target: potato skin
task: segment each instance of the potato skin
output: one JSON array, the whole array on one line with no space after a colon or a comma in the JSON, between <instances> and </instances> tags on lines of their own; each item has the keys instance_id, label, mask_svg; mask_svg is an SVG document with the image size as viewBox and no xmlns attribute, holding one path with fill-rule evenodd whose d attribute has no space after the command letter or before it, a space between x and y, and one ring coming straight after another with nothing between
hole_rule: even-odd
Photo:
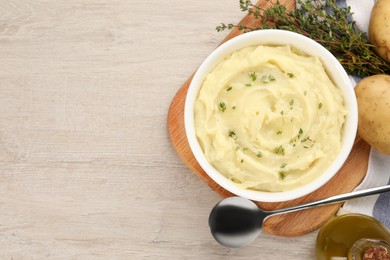
<instances>
[{"instance_id":1,"label":"potato skin","mask_svg":"<svg viewBox=\"0 0 390 260\"><path fill-rule=\"evenodd\" d=\"M373 76L367 77L359 82L355 89L358 105L358 134L369 144L383 154L390 154L390 75L375 75Z\"/></svg>"},{"instance_id":2,"label":"potato skin","mask_svg":"<svg viewBox=\"0 0 390 260\"><path fill-rule=\"evenodd\" d=\"M379 56L388 62L390 62L390 0L378 0L374 5L373 10L372 8L369 24L369 36L371 43L375 46L375 50Z\"/></svg>"}]
</instances>

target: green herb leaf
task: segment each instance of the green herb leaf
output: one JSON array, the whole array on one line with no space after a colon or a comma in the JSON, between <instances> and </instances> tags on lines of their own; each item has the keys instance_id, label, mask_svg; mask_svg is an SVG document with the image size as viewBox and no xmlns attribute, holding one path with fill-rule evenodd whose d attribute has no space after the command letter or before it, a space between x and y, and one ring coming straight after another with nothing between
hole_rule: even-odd
<instances>
[{"instance_id":1,"label":"green herb leaf","mask_svg":"<svg viewBox=\"0 0 390 260\"><path fill-rule=\"evenodd\" d=\"M280 130L279 130L275 133L278 135L280 135L284 132Z\"/></svg>"},{"instance_id":2,"label":"green herb leaf","mask_svg":"<svg viewBox=\"0 0 390 260\"><path fill-rule=\"evenodd\" d=\"M285 150L283 146L282 145L274 149L274 151L277 155L278 154L284 155Z\"/></svg>"},{"instance_id":3,"label":"green herb leaf","mask_svg":"<svg viewBox=\"0 0 390 260\"><path fill-rule=\"evenodd\" d=\"M321 109L322 107L322 103L319 103L318 105L318 109Z\"/></svg>"},{"instance_id":4,"label":"green herb leaf","mask_svg":"<svg viewBox=\"0 0 390 260\"><path fill-rule=\"evenodd\" d=\"M289 143L292 144L296 142L296 141L302 137L303 133L303 132L302 128L300 128L298 133L295 137L290 139Z\"/></svg>"},{"instance_id":5,"label":"green herb leaf","mask_svg":"<svg viewBox=\"0 0 390 260\"><path fill-rule=\"evenodd\" d=\"M279 173L279 178L282 180L284 180L286 176L285 172L281 171Z\"/></svg>"},{"instance_id":6,"label":"green herb leaf","mask_svg":"<svg viewBox=\"0 0 390 260\"><path fill-rule=\"evenodd\" d=\"M233 87L231 86L229 86L226 90L227 92L231 91Z\"/></svg>"},{"instance_id":7,"label":"green herb leaf","mask_svg":"<svg viewBox=\"0 0 390 260\"><path fill-rule=\"evenodd\" d=\"M280 166L280 168L285 168L287 165L287 163L282 163Z\"/></svg>"},{"instance_id":8,"label":"green herb leaf","mask_svg":"<svg viewBox=\"0 0 390 260\"><path fill-rule=\"evenodd\" d=\"M231 130L229 130L228 135L230 137L234 139L238 138L237 137L235 132Z\"/></svg>"},{"instance_id":9,"label":"green herb leaf","mask_svg":"<svg viewBox=\"0 0 390 260\"><path fill-rule=\"evenodd\" d=\"M262 158L263 156L261 152L259 151L256 156L259 158Z\"/></svg>"},{"instance_id":10,"label":"green herb leaf","mask_svg":"<svg viewBox=\"0 0 390 260\"><path fill-rule=\"evenodd\" d=\"M299 139L302 137L303 133L303 131L301 127L297 136L298 140Z\"/></svg>"},{"instance_id":11,"label":"green herb leaf","mask_svg":"<svg viewBox=\"0 0 390 260\"><path fill-rule=\"evenodd\" d=\"M223 112L225 112L226 108L226 104L224 102L220 102L218 105L218 109Z\"/></svg>"},{"instance_id":12,"label":"green herb leaf","mask_svg":"<svg viewBox=\"0 0 390 260\"><path fill-rule=\"evenodd\" d=\"M257 74L254 72L248 74L249 76L252 80L252 81L256 81L257 77Z\"/></svg>"},{"instance_id":13,"label":"green herb leaf","mask_svg":"<svg viewBox=\"0 0 390 260\"><path fill-rule=\"evenodd\" d=\"M293 78L294 76L294 74L292 73L287 73L287 75L289 78Z\"/></svg>"},{"instance_id":14,"label":"green herb leaf","mask_svg":"<svg viewBox=\"0 0 390 260\"><path fill-rule=\"evenodd\" d=\"M276 80L274 76L272 75L270 75L266 76L268 75L263 75L261 78L261 82L265 84L269 83Z\"/></svg>"}]
</instances>

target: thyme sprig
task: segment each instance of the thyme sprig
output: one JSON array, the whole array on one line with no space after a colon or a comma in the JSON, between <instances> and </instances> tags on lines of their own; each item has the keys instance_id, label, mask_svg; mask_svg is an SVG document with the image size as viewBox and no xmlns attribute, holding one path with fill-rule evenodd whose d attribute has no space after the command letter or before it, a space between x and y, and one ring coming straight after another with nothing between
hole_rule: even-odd
<instances>
[{"instance_id":1,"label":"thyme sprig","mask_svg":"<svg viewBox=\"0 0 390 260\"><path fill-rule=\"evenodd\" d=\"M379 57L375 52L372 44L370 44L365 33L358 31L353 20L351 19L352 15L350 7L338 7L335 0L330 0L324 5L321 0L296 0L301 8L290 11L282 4L276 0L266 0L274 4L269 8L254 5L250 0L240 0L240 9L250 15L255 19L259 19L262 25L258 27L252 27L241 24L229 24L221 23L215 30L220 31L237 28L246 32L264 29L280 29L292 31L308 37L316 41L321 44L331 52L336 57L346 70L350 74L362 77L378 74L390 74L390 64Z\"/></svg>"}]
</instances>

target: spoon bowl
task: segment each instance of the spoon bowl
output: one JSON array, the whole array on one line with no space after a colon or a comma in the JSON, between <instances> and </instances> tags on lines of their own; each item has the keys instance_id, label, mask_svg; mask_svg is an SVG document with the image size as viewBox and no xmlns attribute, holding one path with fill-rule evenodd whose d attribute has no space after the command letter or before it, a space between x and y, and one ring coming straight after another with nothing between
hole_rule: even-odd
<instances>
[{"instance_id":1,"label":"spoon bowl","mask_svg":"<svg viewBox=\"0 0 390 260\"><path fill-rule=\"evenodd\" d=\"M254 241L261 232L262 215L261 212L255 203L249 200L238 197L230 197L223 200L214 207L210 214L209 221L210 230L215 239L223 245L234 248L248 245Z\"/></svg>"}]
</instances>

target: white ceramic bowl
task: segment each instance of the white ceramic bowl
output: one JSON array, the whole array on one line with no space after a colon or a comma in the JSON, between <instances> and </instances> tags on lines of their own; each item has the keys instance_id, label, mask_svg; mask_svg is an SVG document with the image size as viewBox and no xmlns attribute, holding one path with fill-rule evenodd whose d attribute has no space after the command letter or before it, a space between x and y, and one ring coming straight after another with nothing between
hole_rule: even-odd
<instances>
[{"instance_id":1,"label":"white ceramic bowl","mask_svg":"<svg viewBox=\"0 0 390 260\"><path fill-rule=\"evenodd\" d=\"M236 195L256 201L271 202L285 201L298 198L316 190L325 184L335 175L345 162L352 148L355 139L357 128L357 104L356 99L352 85L346 72L336 58L327 50L323 46L308 38L299 34L282 30L260 30L238 36L226 42L220 46L207 57L196 72L189 87L186 99L184 115L186 135L191 149L197 161L208 175L219 185ZM239 49L249 46L260 45L282 45L289 44L303 51L310 56L315 56L319 57L333 81L341 90L348 113L342 132L342 140L341 149L335 160L327 170L315 180L308 184L292 190L281 192L269 192L241 189L215 169L207 160L197 139L194 126L194 103L204 80L207 75L214 67L218 63L231 53Z\"/></svg>"}]
</instances>

